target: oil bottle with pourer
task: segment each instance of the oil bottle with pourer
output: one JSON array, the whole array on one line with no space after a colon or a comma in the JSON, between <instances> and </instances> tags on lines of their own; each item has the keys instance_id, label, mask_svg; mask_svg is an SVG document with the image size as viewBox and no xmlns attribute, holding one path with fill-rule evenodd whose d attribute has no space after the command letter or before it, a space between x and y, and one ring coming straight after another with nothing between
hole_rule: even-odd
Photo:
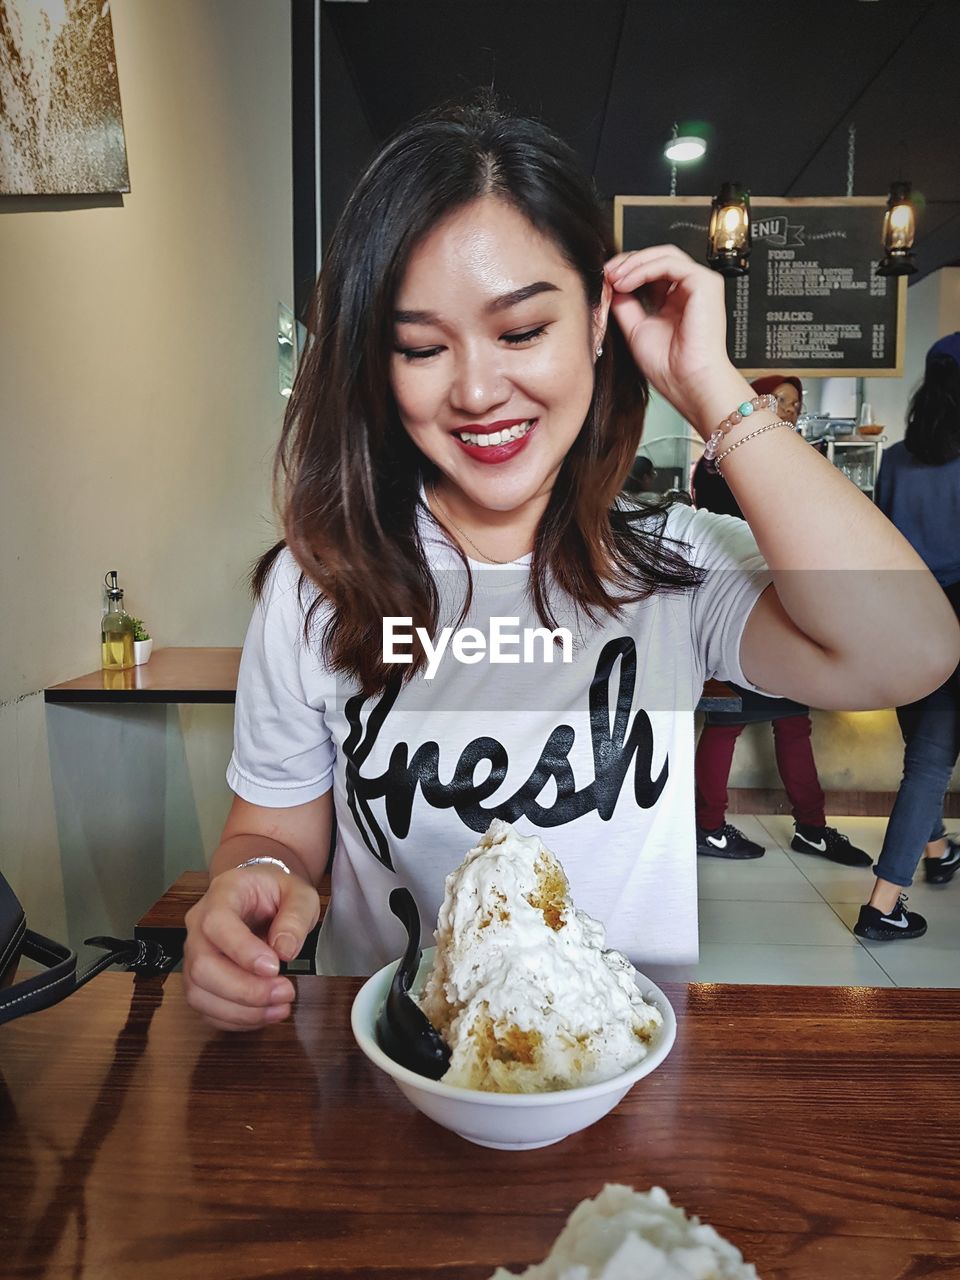
<instances>
[{"instance_id":1,"label":"oil bottle with pourer","mask_svg":"<svg viewBox=\"0 0 960 1280\"><path fill-rule=\"evenodd\" d=\"M122 670L134 667L134 633L133 620L126 612L123 605L124 591L118 586L118 572L114 570L108 572L105 577L107 603L101 626L101 665L104 670Z\"/></svg>"}]
</instances>

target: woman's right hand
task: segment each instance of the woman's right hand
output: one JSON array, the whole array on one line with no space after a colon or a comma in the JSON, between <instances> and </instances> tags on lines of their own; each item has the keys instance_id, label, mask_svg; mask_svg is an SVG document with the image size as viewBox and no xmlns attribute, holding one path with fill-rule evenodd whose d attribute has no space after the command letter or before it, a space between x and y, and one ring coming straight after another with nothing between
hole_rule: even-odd
<instances>
[{"instance_id":1,"label":"woman's right hand","mask_svg":"<svg viewBox=\"0 0 960 1280\"><path fill-rule=\"evenodd\" d=\"M652 386L706 438L718 423L753 391L729 361L725 344L726 321L723 278L672 245L661 245L619 254L606 264L605 276L612 288L611 310L621 328L637 364ZM650 310L637 298L640 289L656 303Z\"/></svg>"},{"instance_id":2,"label":"woman's right hand","mask_svg":"<svg viewBox=\"0 0 960 1280\"><path fill-rule=\"evenodd\" d=\"M290 979L279 974L279 962L295 959L320 915L320 900L316 889L302 878L266 864L226 870L214 878L204 896L186 915L187 938L184 948L183 973L187 1002L213 1026L222 1030L249 1030L282 1020L289 1015L296 991Z\"/></svg>"}]
</instances>

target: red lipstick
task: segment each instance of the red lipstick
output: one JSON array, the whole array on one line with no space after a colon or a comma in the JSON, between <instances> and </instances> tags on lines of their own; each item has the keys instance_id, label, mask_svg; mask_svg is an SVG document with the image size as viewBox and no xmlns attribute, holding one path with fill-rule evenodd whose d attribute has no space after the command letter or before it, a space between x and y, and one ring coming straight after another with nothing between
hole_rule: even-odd
<instances>
[{"instance_id":1,"label":"red lipstick","mask_svg":"<svg viewBox=\"0 0 960 1280\"><path fill-rule=\"evenodd\" d=\"M537 426L539 419L522 419L500 420L496 422L480 424L471 424L457 429L454 436L462 450L474 460L490 465L505 462L517 455L526 445ZM482 444L462 439L462 433L478 437L489 437L492 433L508 431L515 427L526 428L525 432L517 438L494 444Z\"/></svg>"}]
</instances>

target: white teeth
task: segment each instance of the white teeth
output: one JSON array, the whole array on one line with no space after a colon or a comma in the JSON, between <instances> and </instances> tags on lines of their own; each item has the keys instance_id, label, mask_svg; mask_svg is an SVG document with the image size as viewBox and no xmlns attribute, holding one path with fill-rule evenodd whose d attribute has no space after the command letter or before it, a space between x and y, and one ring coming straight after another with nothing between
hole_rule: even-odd
<instances>
[{"instance_id":1,"label":"white teeth","mask_svg":"<svg viewBox=\"0 0 960 1280\"><path fill-rule=\"evenodd\" d=\"M485 433L457 432L458 436L464 443L481 447L493 446L517 440L526 435L534 424L535 419L531 419L507 429Z\"/></svg>"}]
</instances>

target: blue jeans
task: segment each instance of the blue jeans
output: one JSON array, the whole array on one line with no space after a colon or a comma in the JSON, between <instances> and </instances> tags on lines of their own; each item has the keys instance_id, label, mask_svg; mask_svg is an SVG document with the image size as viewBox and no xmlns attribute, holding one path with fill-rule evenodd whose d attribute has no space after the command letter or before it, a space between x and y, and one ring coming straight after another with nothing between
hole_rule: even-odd
<instances>
[{"instance_id":1,"label":"blue jeans","mask_svg":"<svg viewBox=\"0 0 960 1280\"><path fill-rule=\"evenodd\" d=\"M896 708L896 712L905 743L903 776L888 824L879 858L873 870L878 877L903 887L910 885L926 843L943 837L945 833L942 818L944 796L960 752L960 690L959 669L944 684L917 702Z\"/></svg>"}]
</instances>

